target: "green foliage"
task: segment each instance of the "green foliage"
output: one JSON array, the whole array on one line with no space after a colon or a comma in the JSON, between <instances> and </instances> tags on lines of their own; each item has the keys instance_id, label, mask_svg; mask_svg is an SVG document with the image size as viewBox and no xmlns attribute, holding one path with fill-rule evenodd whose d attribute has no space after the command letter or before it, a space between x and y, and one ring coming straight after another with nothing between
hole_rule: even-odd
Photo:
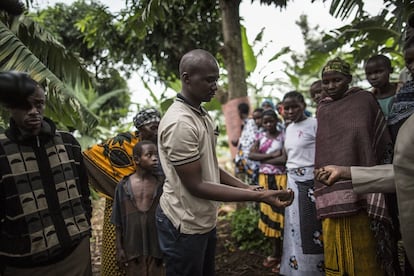
<instances>
[{"instance_id":1,"label":"green foliage","mask_svg":"<svg viewBox=\"0 0 414 276\"><path fill-rule=\"evenodd\" d=\"M68 85L73 86L80 84L88 89L92 84L92 76L81 59L76 54L59 42L53 34L49 32L49 28L44 27L36 22L33 17L22 15L9 21L8 27L29 50L41 61L60 79Z\"/></svg>"},{"instance_id":2,"label":"green foliage","mask_svg":"<svg viewBox=\"0 0 414 276\"><path fill-rule=\"evenodd\" d=\"M105 134L112 126L120 124L120 120L127 116L131 100L126 81L121 75L121 71L116 69L119 62L125 62L120 57L124 55L122 42L115 23L116 16L111 14L104 5L95 1L89 1L79 0L70 5L59 3L54 6L40 11L32 15L37 22L50 30L59 42L65 45L67 50L78 55L92 72L96 82L93 89L76 85L74 89L77 97L81 100L82 104L88 107L99 119L99 127L91 129L87 132L82 128L78 128L81 134L87 136L84 140L89 141L92 136L99 137ZM129 56L136 56L135 52L125 54Z\"/></svg>"},{"instance_id":3,"label":"green foliage","mask_svg":"<svg viewBox=\"0 0 414 276\"><path fill-rule=\"evenodd\" d=\"M383 9L377 15L373 16L368 15L364 8L364 1L358 0L335 0L331 2L330 13L334 16L343 19L353 17L352 22L328 33L322 39L320 43L315 44L310 50L311 55L317 52L321 52L333 55L339 52L343 52L347 54L351 57L349 61L356 67L361 65L367 58L375 54L386 54L392 58L395 67L403 68L403 62L401 58L401 54L403 37L403 30L409 15L414 12L414 6L411 0L385 0ZM358 11L353 14L354 9Z\"/></svg>"},{"instance_id":4,"label":"green foliage","mask_svg":"<svg viewBox=\"0 0 414 276\"><path fill-rule=\"evenodd\" d=\"M204 106L207 110L211 111L215 110L216 111L221 111L221 105L219 101L215 98L214 98L209 102L205 103Z\"/></svg>"},{"instance_id":5,"label":"green foliage","mask_svg":"<svg viewBox=\"0 0 414 276\"><path fill-rule=\"evenodd\" d=\"M286 7L288 0L261 0L259 1L263 4L270 5L274 5L275 7L279 7L281 8Z\"/></svg>"},{"instance_id":6,"label":"green foliage","mask_svg":"<svg viewBox=\"0 0 414 276\"><path fill-rule=\"evenodd\" d=\"M313 27L309 26L307 15L302 15L296 23L300 27L305 44L305 52L303 53L291 52L291 62L286 62L284 72L288 76L292 88L302 93L307 98L309 98L308 91L311 82L319 78L321 69L329 57L328 53L322 51L312 50L316 47L313 45L321 45L322 42L323 32L319 30L318 26Z\"/></svg>"},{"instance_id":7,"label":"green foliage","mask_svg":"<svg viewBox=\"0 0 414 276\"><path fill-rule=\"evenodd\" d=\"M7 127L6 121L5 120L3 116L0 116L0 132L3 132ZM3 110L0 111L3 113Z\"/></svg>"},{"instance_id":8,"label":"green foliage","mask_svg":"<svg viewBox=\"0 0 414 276\"><path fill-rule=\"evenodd\" d=\"M245 66L245 70L247 74L252 73L255 69L257 64L257 60L254 54L253 50L248 41L246 33L246 28L243 26L241 26L241 37L243 52L243 57Z\"/></svg>"},{"instance_id":9,"label":"green foliage","mask_svg":"<svg viewBox=\"0 0 414 276\"><path fill-rule=\"evenodd\" d=\"M126 46L118 31L118 27L115 23L117 17L108 11L107 7L97 1L91 1L79 0L69 5L59 3L38 12L32 15L38 23L44 26L70 51L78 53L93 72L98 79L107 76L106 71L109 68L113 68L119 62L130 64L133 59L136 64L135 68L142 63L142 56L134 54L140 51L138 48L134 48L134 52L125 52ZM127 54L132 57L128 57L128 63L122 56ZM138 56L138 60L133 58Z\"/></svg>"},{"instance_id":10,"label":"green foliage","mask_svg":"<svg viewBox=\"0 0 414 276\"><path fill-rule=\"evenodd\" d=\"M81 126L87 129L95 126L98 121L97 117L84 106L76 97L71 87L66 84L63 80L73 81L78 78L79 83L82 79L82 75L83 69L80 65L78 60L70 59L62 59L60 51L64 51L64 46L59 47L55 44L49 48L45 46L44 53L48 54L39 57L28 48L31 44L25 45L16 35L12 30L22 30L22 28L10 28L0 20L0 70L14 70L28 72L34 80L44 85L47 91L48 105L45 113L53 119L58 119L61 125L66 128ZM67 62L67 70L63 69L53 73L48 65L59 63L59 60ZM32 24L45 35L41 36L31 35L40 40L44 39L43 43L49 44L49 35L36 24ZM17 18L12 21L13 25L19 25L20 21ZM74 63L79 66L77 70L73 69L77 66L72 64ZM45 58L44 62L38 58ZM7 16L2 19L6 21Z\"/></svg>"},{"instance_id":11,"label":"green foliage","mask_svg":"<svg viewBox=\"0 0 414 276\"><path fill-rule=\"evenodd\" d=\"M101 71L102 77L98 78L99 82L96 86L97 92L102 101L98 110L97 114L100 118L100 125L103 126L109 127L113 126L115 122L118 122L122 119L126 117L128 113L131 100L130 92L126 81L124 77L122 77L119 71L113 68L109 68L102 72ZM116 96L106 95L114 92L112 91L121 91L117 93L116 92Z\"/></svg>"},{"instance_id":12,"label":"green foliage","mask_svg":"<svg viewBox=\"0 0 414 276\"><path fill-rule=\"evenodd\" d=\"M100 197L97 191L91 186L89 186L90 195L92 200L98 200Z\"/></svg>"},{"instance_id":13,"label":"green foliage","mask_svg":"<svg viewBox=\"0 0 414 276\"><path fill-rule=\"evenodd\" d=\"M350 0L352 1L346 0L347 1L339 0L332 0L330 8L330 14L334 15L336 17L340 17L341 19L345 19L349 17L352 11L356 8L358 9L358 10L356 15L359 16L363 14L363 1L361 0Z\"/></svg>"},{"instance_id":14,"label":"green foliage","mask_svg":"<svg viewBox=\"0 0 414 276\"><path fill-rule=\"evenodd\" d=\"M240 208L233 212L229 214L231 221L232 234L231 235L236 241L240 249L245 250L258 250L262 252L271 252L271 244L261 232L258 228L258 224L260 213L254 206L248 206L244 208Z\"/></svg>"},{"instance_id":15,"label":"green foliage","mask_svg":"<svg viewBox=\"0 0 414 276\"><path fill-rule=\"evenodd\" d=\"M127 0L128 9L122 11L123 17L125 35L129 37L135 34L139 34L138 40L142 48L140 54L144 55L151 61L152 67L157 73L162 82L178 80L178 65L182 55L192 49L197 48L202 48L214 53L218 53L222 39L220 12L218 6L218 1L205 1L171 0L166 1L154 0L147 0L141 1L131 0Z\"/></svg>"},{"instance_id":16,"label":"green foliage","mask_svg":"<svg viewBox=\"0 0 414 276\"><path fill-rule=\"evenodd\" d=\"M139 75L142 82L151 95L153 103L146 105L155 105L161 107L161 111L165 111L173 100L166 96L166 89L160 93L153 91L147 83L160 80L167 86L179 92L178 64L182 53L197 47L204 48L217 54L221 35L219 12L217 2L205 1L198 2L177 0L167 1L126 1L126 8L115 14L110 14L105 6L96 1L89 1L79 0L70 5L60 3L38 12L37 20L46 26L50 26L51 31L72 51L78 53L93 71L98 81L98 91L100 96L111 91L127 87L114 85L110 87L104 83L120 78L119 72L110 72L109 68L117 67L127 77L132 70L141 67L146 74ZM126 114L130 100L129 94L125 93L118 98L113 96L101 106L97 115L101 118L100 125L106 127L112 121L112 125ZM217 108L217 103L211 103L212 108ZM156 74L150 73L155 70Z\"/></svg>"}]
</instances>

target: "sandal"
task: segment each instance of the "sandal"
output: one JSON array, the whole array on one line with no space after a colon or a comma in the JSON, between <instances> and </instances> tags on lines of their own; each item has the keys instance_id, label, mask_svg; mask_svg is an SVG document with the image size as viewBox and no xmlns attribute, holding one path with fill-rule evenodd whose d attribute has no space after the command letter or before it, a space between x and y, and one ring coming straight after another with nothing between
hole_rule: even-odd
<instances>
[{"instance_id":1,"label":"sandal","mask_svg":"<svg viewBox=\"0 0 414 276\"><path fill-rule=\"evenodd\" d=\"M274 267L280 265L280 258L272 257L273 256L269 256L265 258L262 264L264 267L269 268Z\"/></svg>"},{"instance_id":2,"label":"sandal","mask_svg":"<svg viewBox=\"0 0 414 276\"><path fill-rule=\"evenodd\" d=\"M279 275L280 271L280 263L278 263L274 266L273 267L271 271L277 275Z\"/></svg>"}]
</instances>

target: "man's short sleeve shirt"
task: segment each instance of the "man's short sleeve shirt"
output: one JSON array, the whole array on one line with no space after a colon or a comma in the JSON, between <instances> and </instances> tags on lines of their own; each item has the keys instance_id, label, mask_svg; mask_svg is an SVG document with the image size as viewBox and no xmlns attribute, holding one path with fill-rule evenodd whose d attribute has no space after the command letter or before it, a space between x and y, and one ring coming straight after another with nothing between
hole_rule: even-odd
<instances>
[{"instance_id":1,"label":"man's short sleeve shirt","mask_svg":"<svg viewBox=\"0 0 414 276\"><path fill-rule=\"evenodd\" d=\"M219 183L220 181L218 162L216 156L216 143L218 132L215 127L212 119L204 109L197 109L184 102L182 99L178 98L170 107L162 119L159 126L158 135L159 157L166 176L163 193L160 202L161 208L174 225L181 233L190 234L198 234L205 233L213 229L216 225L217 211L217 202L192 196L183 185L174 167L190 163L199 160L202 167L202 180Z\"/></svg>"}]
</instances>

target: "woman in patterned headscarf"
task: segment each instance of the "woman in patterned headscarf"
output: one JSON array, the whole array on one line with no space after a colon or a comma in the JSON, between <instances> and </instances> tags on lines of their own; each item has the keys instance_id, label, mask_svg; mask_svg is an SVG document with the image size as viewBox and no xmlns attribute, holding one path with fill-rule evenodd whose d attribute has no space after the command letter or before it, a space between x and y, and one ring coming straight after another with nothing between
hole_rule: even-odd
<instances>
[{"instance_id":1,"label":"woman in patterned headscarf","mask_svg":"<svg viewBox=\"0 0 414 276\"><path fill-rule=\"evenodd\" d=\"M353 192L351 181L339 181L328 187L315 180L315 191L317 215L322 221L322 226L325 260L325 275L384 275L384 271L390 275L394 273L392 265L392 247L390 242L394 239L390 234L391 223L387 211L383 194L376 194L358 195ZM352 78L350 71L350 65L339 58L335 58L327 63L322 70L322 87L328 96L321 101L318 110L317 121L318 125L316 139L315 168L320 168L325 165L332 164L346 166L371 166L383 163L389 154L392 146L385 119L373 94L358 87L349 88ZM376 250L380 258L380 262L377 262Z\"/></svg>"},{"instance_id":2,"label":"woman in patterned headscarf","mask_svg":"<svg viewBox=\"0 0 414 276\"><path fill-rule=\"evenodd\" d=\"M113 198L116 186L123 177L134 172L135 168L132 151L135 144L142 140L149 140L157 143L157 132L160 119L160 113L154 108L148 108L137 113L133 120L135 126L138 131L121 133L110 139L102 143L94 145L87 150L83 152L85 164L88 171L90 183L106 200L105 204L103 234L102 239L102 260L101 275L106 276L110 276L125 275L123 268L118 267L116 260L115 235L115 226L109 222L112 211Z\"/></svg>"}]
</instances>

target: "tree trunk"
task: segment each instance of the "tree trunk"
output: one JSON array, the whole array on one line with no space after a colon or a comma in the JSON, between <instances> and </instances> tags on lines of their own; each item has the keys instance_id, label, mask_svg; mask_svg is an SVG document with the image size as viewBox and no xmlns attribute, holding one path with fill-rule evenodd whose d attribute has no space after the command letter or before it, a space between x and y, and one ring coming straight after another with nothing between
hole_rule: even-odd
<instances>
[{"instance_id":1,"label":"tree trunk","mask_svg":"<svg viewBox=\"0 0 414 276\"><path fill-rule=\"evenodd\" d=\"M238 111L237 107L240 102L248 102L247 93L247 86L245 78L246 77L241 40L240 18L239 13L240 0L219 0L222 19L222 25L224 44L221 53L224 60L225 67L228 73L228 86L227 97L221 97L222 110L225 118L226 128L232 158L234 158L237 149L231 145L231 140L236 139L240 136L241 128L241 121L238 115Z\"/></svg>"}]
</instances>

